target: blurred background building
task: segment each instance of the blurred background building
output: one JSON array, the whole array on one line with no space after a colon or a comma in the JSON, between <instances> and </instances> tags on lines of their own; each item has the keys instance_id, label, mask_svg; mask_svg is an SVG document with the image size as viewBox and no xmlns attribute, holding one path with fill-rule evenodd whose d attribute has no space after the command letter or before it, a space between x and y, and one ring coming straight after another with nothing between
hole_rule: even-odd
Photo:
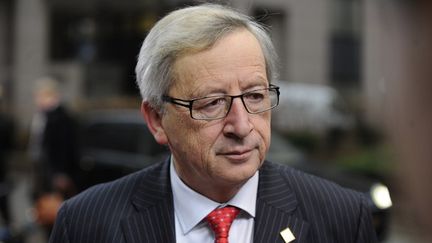
<instances>
[{"instance_id":1,"label":"blurred background building","mask_svg":"<svg viewBox=\"0 0 432 243\"><path fill-rule=\"evenodd\" d=\"M286 87L288 97L297 88L315 93L316 101L306 100L313 103L304 104L302 95L295 102L305 105L299 113L312 112L310 108L327 102L339 112L349 111L342 124L348 124L350 119L356 120L354 136L344 140L343 152L327 154L309 150L318 159L330 160L339 165L365 171L369 175L378 176L390 185L393 192L400 190L392 177L397 163L388 155L386 141L376 139L390 127L392 117L388 113L398 108L391 105L401 86L399 82L405 77L405 85L410 85L404 71L404 46L411 45L405 36L413 34L412 21L406 10L412 1L404 0L221 0L209 2L225 3L251 16L268 26L280 58L280 85ZM198 3L198 1L170 0L74 0L0 0L0 88L3 92L4 109L16 122L18 151L24 148L34 110L33 95L35 81L40 77L49 75L60 81L65 101L78 112L94 108L138 108L140 104L139 93L135 83L134 69L140 46L147 33L158 19L173 9ZM387 242L418 242L408 235L412 233L414 219L404 217L398 223ZM328 124L323 121L329 117L333 119L340 116L330 109L303 119L299 122L306 125L308 120L316 125ZM334 143L342 126L332 125L325 139L326 143ZM309 135L290 136L297 144L307 148L311 147ZM276 115L275 124L282 134L289 119L284 119L278 124ZM412 210L407 206L395 206L396 213ZM27 163L19 153L14 159L20 165ZM328 144L321 146L321 152L330 152ZM25 204L16 204L15 207L30 207ZM344 103L341 109L339 99ZM284 103L279 108L283 111Z\"/></svg>"},{"instance_id":2,"label":"blurred background building","mask_svg":"<svg viewBox=\"0 0 432 243\"><path fill-rule=\"evenodd\" d=\"M47 74L51 74L62 80L67 91L66 99L75 104L84 101L114 97L130 96L137 97L137 90L134 83L134 63L141 43L147 32L156 21L167 12L175 8L194 3L177 0L137 0L119 1L105 0L79 1L49 0L1 0L0 5L0 84L5 86L8 102L14 115L22 128L27 127L32 109L31 103L32 83L36 78ZM350 94L350 99L363 108L369 121L379 125L381 112L380 107L384 86L379 63L379 22L382 21L380 10L381 1L367 0L327 0L323 1L309 0L233 0L224 2L252 16L269 26L281 60L281 79L290 82L314 83L331 85Z\"/></svg>"}]
</instances>

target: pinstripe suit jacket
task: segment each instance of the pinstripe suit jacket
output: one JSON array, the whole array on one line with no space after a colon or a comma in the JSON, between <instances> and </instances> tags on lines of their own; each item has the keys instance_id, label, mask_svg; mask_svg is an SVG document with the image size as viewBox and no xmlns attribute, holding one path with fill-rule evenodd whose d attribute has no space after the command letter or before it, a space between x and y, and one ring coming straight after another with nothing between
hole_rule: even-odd
<instances>
[{"instance_id":1,"label":"pinstripe suit jacket","mask_svg":"<svg viewBox=\"0 0 432 243\"><path fill-rule=\"evenodd\" d=\"M365 201L359 193L342 188L330 182L303 173L288 167L266 161L260 170L254 233L254 242L259 243L283 242L279 233L288 226L296 237L295 242L361 243L376 242L375 233L372 226L371 217ZM96 186L65 202L60 210L49 243L156 243L160 242L167 243L175 242L175 229L172 192L171 191L168 160L110 183Z\"/></svg>"}]
</instances>

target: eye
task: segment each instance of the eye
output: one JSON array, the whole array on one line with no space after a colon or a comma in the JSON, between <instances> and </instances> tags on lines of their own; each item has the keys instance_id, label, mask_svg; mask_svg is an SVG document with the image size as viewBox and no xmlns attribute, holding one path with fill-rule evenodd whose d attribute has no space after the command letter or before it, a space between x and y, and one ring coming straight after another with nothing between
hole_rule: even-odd
<instances>
[{"instance_id":1,"label":"eye","mask_svg":"<svg viewBox=\"0 0 432 243\"><path fill-rule=\"evenodd\" d=\"M227 101L225 97L209 97L211 98L206 98L200 99L195 101L193 105L194 105L193 109L203 112L210 112L216 109L227 106L226 105Z\"/></svg>"},{"instance_id":2,"label":"eye","mask_svg":"<svg viewBox=\"0 0 432 243\"><path fill-rule=\"evenodd\" d=\"M264 100L266 96L264 92L265 91L254 91L243 94L243 98L248 102L260 102Z\"/></svg>"}]
</instances>

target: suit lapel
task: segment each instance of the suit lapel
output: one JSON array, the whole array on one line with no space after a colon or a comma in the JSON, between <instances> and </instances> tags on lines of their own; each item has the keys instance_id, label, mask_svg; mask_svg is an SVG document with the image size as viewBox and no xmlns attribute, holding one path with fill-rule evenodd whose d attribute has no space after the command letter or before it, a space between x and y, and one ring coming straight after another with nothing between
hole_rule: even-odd
<instances>
[{"instance_id":1,"label":"suit lapel","mask_svg":"<svg viewBox=\"0 0 432 243\"><path fill-rule=\"evenodd\" d=\"M276 166L266 161L260 171L256 211L254 237L254 243L280 242L284 242L279 233L288 227L296 238L296 240L291 242L307 242L306 236L310 225L302 219L297 209L298 202L295 195L289 187L286 181L278 171Z\"/></svg>"},{"instance_id":2,"label":"suit lapel","mask_svg":"<svg viewBox=\"0 0 432 243\"><path fill-rule=\"evenodd\" d=\"M148 169L141 181L132 200L133 205L136 210L132 215L121 222L122 228L127 243L158 242L175 242L175 229L173 201L169 173L169 160L164 163L160 164ZM254 237L254 243L267 243L269 242L280 243L284 242L279 233L288 227L296 238L295 243L307 242L307 233L310 225L302 219L297 209L297 201L296 197L287 184L285 180L278 171L277 167L266 161L260 171L256 211Z\"/></svg>"},{"instance_id":3,"label":"suit lapel","mask_svg":"<svg viewBox=\"0 0 432 243\"><path fill-rule=\"evenodd\" d=\"M175 228L173 203L169 173L169 161L165 162L147 170L141 181L133 198L132 203L136 210L131 216L122 221L122 227L125 237L127 243L158 242L175 242Z\"/></svg>"}]
</instances>

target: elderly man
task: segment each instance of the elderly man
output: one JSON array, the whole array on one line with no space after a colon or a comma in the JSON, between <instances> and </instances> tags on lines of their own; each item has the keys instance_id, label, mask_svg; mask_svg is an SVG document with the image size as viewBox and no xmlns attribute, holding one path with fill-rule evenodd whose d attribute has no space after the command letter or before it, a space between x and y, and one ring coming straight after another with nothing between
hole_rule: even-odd
<instances>
[{"instance_id":1,"label":"elderly man","mask_svg":"<svg viewBox=\"0 0 432 243\"><path fill-rule=\"evenodd\" d=\"M137 79L143 99L141 110L149 128L158 143L168 145L172 155L167 160L111 183L97 186L64 203L59 213L50 243L71 242L77 243L94 242L136 243L151 242L197 242L201 243L222 242L240 243L261 242L375 242L375 235L366 203L360 194L340 187L334 184L264 160L270 144L270 131L271 109L278 105L279 89L270 83L275 76L275 54L271 41L263 28L249 18L228 8L216 5L202 5L174 11L156 24L142 45L136 70Z\"/></svg>"}]
</instances>

